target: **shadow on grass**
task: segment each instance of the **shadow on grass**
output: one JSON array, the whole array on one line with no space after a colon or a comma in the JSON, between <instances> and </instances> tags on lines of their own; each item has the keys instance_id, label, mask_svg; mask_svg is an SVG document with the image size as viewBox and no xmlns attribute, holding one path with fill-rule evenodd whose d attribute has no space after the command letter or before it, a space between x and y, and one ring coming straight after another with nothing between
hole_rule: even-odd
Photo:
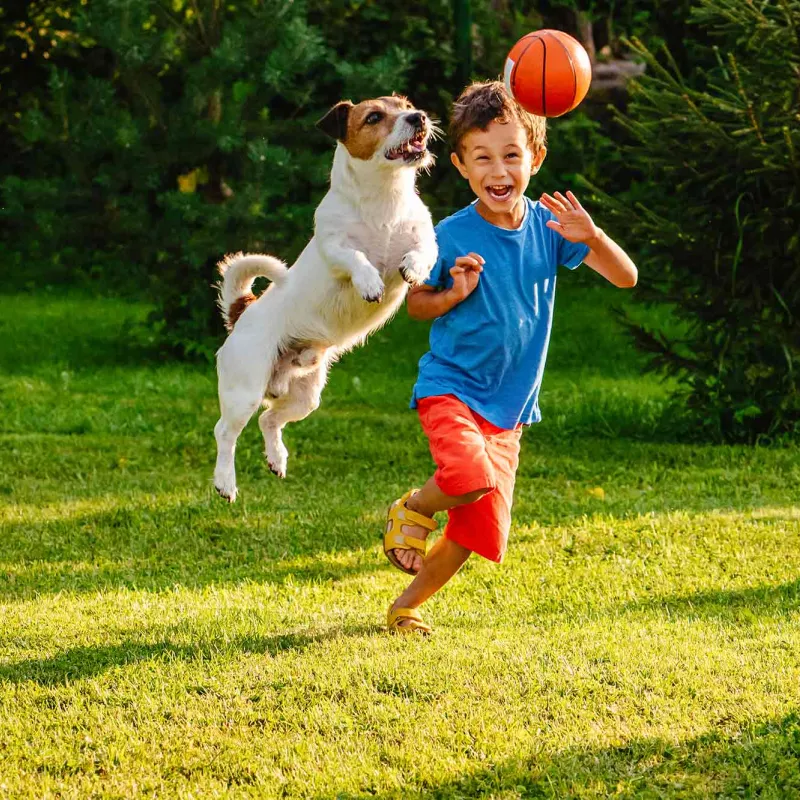
<instances>
[{"instance_id":1,"label":"shadow on grass","mask_svg":"<svg viewBox=\"0 0 800 800\"><path fill-rule=\"evenodd\" d=\"M734 622L745 623L768 616L782 616L800 609L800 579L776 585L764 585L732 590L709 590L688 595L660 597L624 605L620 610L624 613L663 611L668 617L693 618L714 618L724 622Z\"/></svg>"},{"instance_id":2,"label":"shadow on grass","mask_svg":"<svg viewBox=\"0 0 800 800\"><path fill-rule=\"evenodd\" d=\"M324 511L318 500L295 511L294 492L305 493L303 486L278 499L274 508L234 508L207 502L187 503L178 498L143 496L141 505L129 497L115 507L89 513L81 504L22 512L23 519L0 524L0 566L0 602L24 601L46 594L126 590L162 591L179 586L194 590L209 585L230 585L248 582L279 585L292 581L309 584L336 582L371 574L388 566L379 551L384 508L371 500L369 515L359 509L356 495L336 494ZM796 582L779 587L761 586L736 591L716 590L694 595L649 598L612 609L626 613L663 609L669 614L705 614L745 621L746 616L784 614L800 606L800 588ZM587 545L586 558L602 560L607 553L601 545ZM562 523L578 513L564 508L557 521ZM522 520L532 515L523 500L518 516ZM759 515L756 522L778 526L779 521Z\"/></svg>"},{"instance_id":3,"label":"shadow on grass","mask_svg":"<svg viewBox=\"0 0 800 800\"><path fill-rule=\"evenodd\" d=\"M157 508L129 501L115 508L89 513L80 508L55 509L50 517L1 524L0 561L8 570L0 570L0 601L26 600L44 594L129 589L157 591L182 586L193 589L212 584L229 584L246 582L282 584L289 580L310 583L333 582L372 572L381 564L369 551L380 542L381 524L356 514L345 504L346 512L334 508L325 513L313 510L296 512L285 505L270 511L237 512L223 504L213 510L204 502L195 505L164 499Z\"/></svg>"},{"instance_id":4,"label":"shadow on grass","mask_svg":"<svg viewBox=\"0 0 800 800\"><path fill-rule=\"evenodd\" d=\"M201 639L195 644L179 644L169 640L169 630L164 640L156 642L144 642L136 639L105 647L77 647L61 652L49 659L29 659L0 666L0 684L33 682L46 686L56 686L99 675L111 669L147 661L191 661L216 657L221 653L236 654L262 654L276 657L283 653L303 651L312 646L338 639L376 634L382 630L378 625L364 626L345 625L318 633L300 633L294 632L266 637L245 635L223 640ZM181 635L186 636L186 629L181 629Z\"/></svg>"},{"instance_id":5,"label":"shadow on grass","mask_svg":"<svg viewBox=\"0 0 800 800\"><path fill-rule=\"evenodd\" d=\"M78 568L73 564L67 563L47 572L39 572L35 568L16 574L0 574L0 600L7 602L22 602L47 594L70 593L88 593L123 590L146 591L165 591L178 587L194 590L213 585L222 586L246 583L283 585L287 582L313 584L334 583L358 575L366 576L375 572L383 564L362 562L344 564L325 562L296 565L289 562L276 565L238 559L234 562L222 563L212 557L189 564L182 560L164 560L157 562L121 562L98 566L89 565Z\"/></svg>"},{"instance_id":6,"label":"shadow on grass","mask_svg":"<svg viewBox=\"0 0 800 800\"><path fill-rule=\"evenodd\" d=\"M146 317L149 307L141 303L127 303L116 299L91 297L87 294L69 292L56 297L25 295L0 296L0 337L4 343L0 350L0 371L9 375L27 374L38 368L66 367L83 369L139 365L146 361L153 361L159 356L153 345L134 334Z\"/></svg>"},{"instance_id":7,"label":"shadow on grass","mask_svg":"<svg viewBox=\"0 0 800 800\"><path fill-rule=\"evenodd\" d=\"M361 800L368 798L383 800L422 798L441 800L488 797L499 798L608 798L738 798L800 798L800 719L794 710L782 719L757 723L731 734L711 731L695 738L678 743L656 738L635 740L622 747L594 748L575 747L552 755L540 754L478 769L449 781L434 783L423 780L386 793L364 787L361 792L318 795L318 800Z\"/></svg>"}]
</instances>

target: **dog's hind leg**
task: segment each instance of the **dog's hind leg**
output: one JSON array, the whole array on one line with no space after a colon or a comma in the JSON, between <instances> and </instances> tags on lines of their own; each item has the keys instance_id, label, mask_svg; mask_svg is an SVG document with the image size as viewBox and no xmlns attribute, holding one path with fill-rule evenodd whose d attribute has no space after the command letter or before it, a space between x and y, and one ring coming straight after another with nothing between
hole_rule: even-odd
<instances>
[{"instance_id":1,"label":"dog's hind leg","mask_svg":"<svg viewBox=\"0 0 800 800\"><path fill-rule=\"evenodd\" d=\"M278 398L288 393L290 384L293 376L292 353L283 353L274 364L266 389L266 396L269 401L274 402Z\"/></svg>"},{"instance_id":2,"label":"dog's hind leg","mask_svg":"<svg viewBox=\"0 0 800 800\"><path fill-rule=\"evenodd\" d=\"M214 474L214 485L219 495L230 502L236 501L237 491L235 468L235 448L239 436L249 420L260 404L260 397L254 401L240 404L228 403L223 404L221 416L214 428L214 432L217 445L217 459Z\"/></svg>"},{"instance_id":3,"label":"dog's hind leg","mask_svg":"<svg viewBox=\"0 0 800 800\"><path fill-rule=\"evenodd\" d=\"M267 385L266 393L268 400L273 401L289 392L291 382L301 376L314 372L325 357L327 348L318 346L301 346L297 349L289 349L283 352L276 362L270 379Z\"/></svg>"},{"instance_id":4,"label":"dog's hind leg","mask_svg":"<svg viewBox=\"0 0 800 800\"><path fill-rule=\"evenodd\" d=\"M235 469L235 449L238 438L245 426L262 402L267 374L276 355L264 355L247 363L237 351L236 342L232 342L235 332L228 340L218 354L219 396L221 416L214 429L217 446L217 458L214 476L214 486L221 496L231 502L235 501L237 493Z\"/></svg>"},{"instance_id":5,"label":"dog's hind leg","mask_svg":"<svg viewBox=\"0 0 800 800\"><path fill-rule=\"evenodd\" d=\"M321 393L326 383L329 364L328 359L323 359L315 370L295 378L291 382L288 393L278 398L259 418L259 425L265 440L265 455L270 470L280 477L285 477L288 457L288 452L282 440L282 430L287 423L301 420L306 417L318 407Z\"/></svg>"}]
</instances>

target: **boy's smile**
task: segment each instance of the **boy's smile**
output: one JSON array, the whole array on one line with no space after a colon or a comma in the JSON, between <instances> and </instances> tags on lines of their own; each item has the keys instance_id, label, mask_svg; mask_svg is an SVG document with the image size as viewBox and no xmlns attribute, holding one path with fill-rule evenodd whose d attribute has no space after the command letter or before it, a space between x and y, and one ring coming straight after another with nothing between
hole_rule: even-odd
<instances>
[{"instance_id":1,"label":"boy's smile","mask_svg":"<svg viewBox=\"0 0 800 800\"><path fill-rule=\"evenodd\" d=\"M485 130L475 129L464 135L461 146L463 162L455 152L451 156L452 162L469 184L478 199L477 210L486 220L500 227L515 228L521 224L525 214L524 195L531 176L538 170L546 154L547 149L543 148L534 156L530 149L525 129L515 121L504 123L494 120Z\"/></svg>"}]
</instances>

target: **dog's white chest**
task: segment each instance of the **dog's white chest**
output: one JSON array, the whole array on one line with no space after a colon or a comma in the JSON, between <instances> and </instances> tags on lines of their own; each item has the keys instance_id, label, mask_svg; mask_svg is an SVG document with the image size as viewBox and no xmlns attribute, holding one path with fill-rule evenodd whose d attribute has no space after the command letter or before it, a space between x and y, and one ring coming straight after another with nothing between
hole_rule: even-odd
<instances>
[{"instance_id":1,"label":"dog's white chest","mask_svg":"<svg viewBox=\"0 0 800 800\"><path fill-rule=\"evenodd\" d=\"M415 245L413 226L404 220L400 223L383 225L366 224L354 225L350 233L350 237L354 244L381 273L391 270L397 270L403 258Z\"/></svg>"}]
</instances>

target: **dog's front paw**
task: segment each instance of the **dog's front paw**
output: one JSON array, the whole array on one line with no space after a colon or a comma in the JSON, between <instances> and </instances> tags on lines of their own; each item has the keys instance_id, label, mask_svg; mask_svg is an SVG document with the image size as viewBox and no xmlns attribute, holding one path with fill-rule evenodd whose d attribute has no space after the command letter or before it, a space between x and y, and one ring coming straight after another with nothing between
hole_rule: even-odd
<instances>
[{"instance_id":1,"label":"dog's front paw","mask_svg":"<svg viewBox=\"0 0 800 800\"><path fill-rule=\"evenodd\" d=\"M377 270L373 269L370 271L353 278L353 283L356 289L365 301L373 303L380 303L383 297L384 288L384 284Z\"/></svg>"},{"instance_id":2,"label":"dog's front paw","mask_svg":"<svg viewBox=\"0 0 800 800\"><path fill-rule=\"evenodd\" d=\"M420 253L412 251L406 254L401 261L399 270L404 280L409 284L413 286L423 283L428 277L430 273L430 266L424 262Z\"/></svg>"}]
</instances>

